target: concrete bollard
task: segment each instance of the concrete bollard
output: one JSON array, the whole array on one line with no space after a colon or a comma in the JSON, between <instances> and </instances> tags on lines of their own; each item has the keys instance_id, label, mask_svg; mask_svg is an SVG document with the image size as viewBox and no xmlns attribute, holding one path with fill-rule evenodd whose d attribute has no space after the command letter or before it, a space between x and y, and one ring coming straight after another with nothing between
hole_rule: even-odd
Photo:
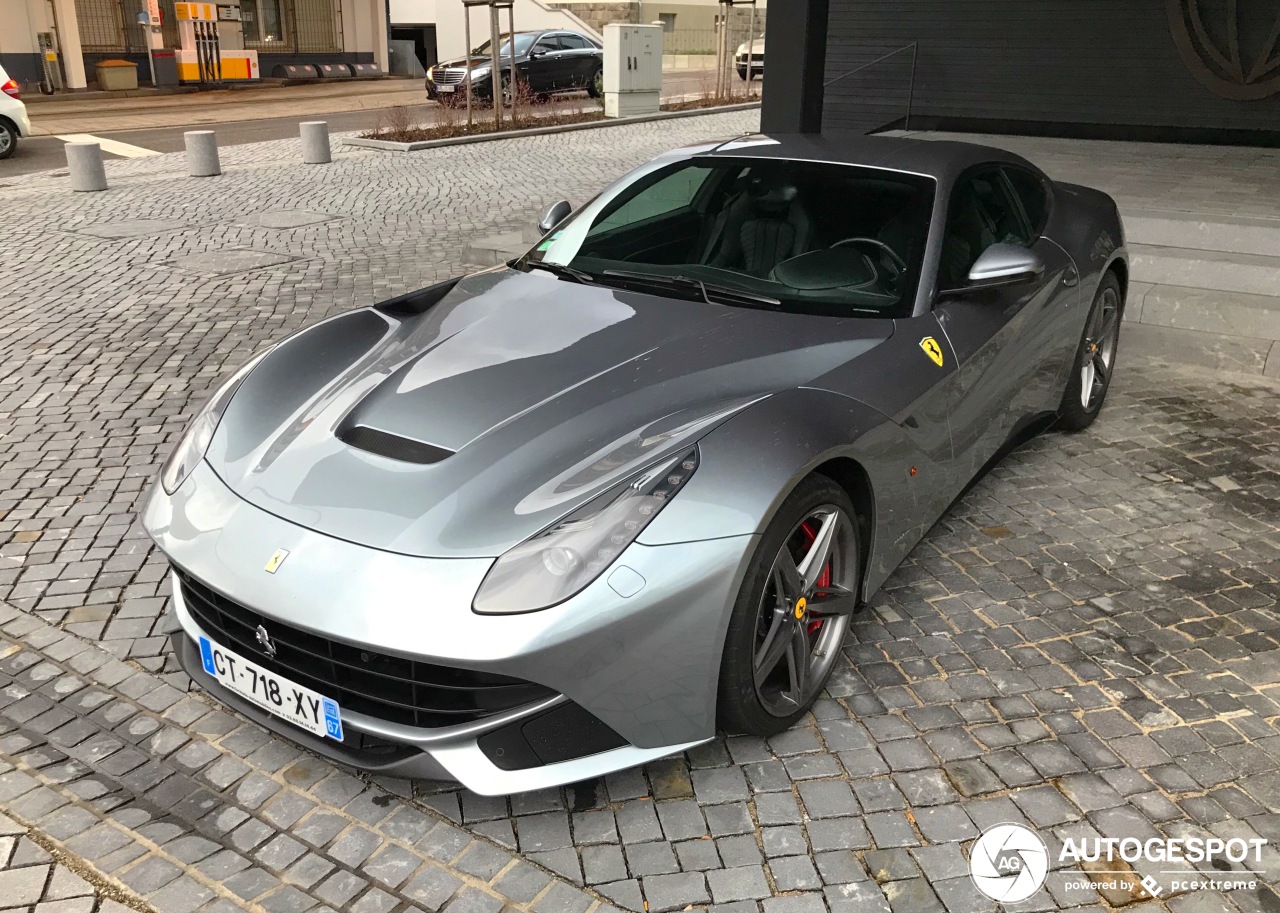
<instances>
[{"instance_id":1,"label":"concrete bollard","mask_svg":"<svg viewBox=\"0 0 1280 913\"><path fill-rule=\"evenodd\" d=\"M102 191L107 190L107 184L100 145L92 142L72 142L65 144L69 174L73 191L85 192Z\"/></svg>"},{"instance_id":2,"label":"concrete bollard","mask_svg":"<svg viewBox=\"0 0 1280 913\"><path fill-rule=\"evenodd\" d=\"M331 162L331 151L327 126L327 122L321 121L303 122L299 124L302 143L303 163L308 164L323 164Z\"/></svg>"},{"instance_id":3,"label":"concrete bollard","mask_svg":"<svg viewBox=\"0 0 1280 913\"><path fill-rule=\"evenodd\" d=\"M218 150L215 133L209 130L185 131L184 138L189 174L193 176L213 176L221 174Z\"/></svg>"}]
</instances>

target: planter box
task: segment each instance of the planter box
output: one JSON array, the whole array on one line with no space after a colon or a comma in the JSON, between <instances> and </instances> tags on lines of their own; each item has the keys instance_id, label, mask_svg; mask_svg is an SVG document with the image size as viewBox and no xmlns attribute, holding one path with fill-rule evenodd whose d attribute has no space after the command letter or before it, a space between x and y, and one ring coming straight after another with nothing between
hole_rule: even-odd
<instances>
[{"instance_id":1,"label":"planter box","mask_svg":"<svg viewBox=\"0 0 1280 913\"><path fill-rule=\"evenodd\" d=\"M102 61L96 65L97 80L99 88L104 91L115 91L134 90L138 89L137 69L136 65L127 61Z\"/></svg>"}]
</instances>

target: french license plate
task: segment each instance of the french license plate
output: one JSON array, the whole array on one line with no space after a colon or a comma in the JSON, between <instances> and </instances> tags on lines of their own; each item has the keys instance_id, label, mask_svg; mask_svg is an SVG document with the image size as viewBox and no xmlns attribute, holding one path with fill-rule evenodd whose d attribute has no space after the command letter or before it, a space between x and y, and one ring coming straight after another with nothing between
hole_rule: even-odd
<instances>
[{"instance_id":1,"label":"french license plate","mask_svg":"<svg viewBox=\"0 0 1280 913\"><path fill-rule=\"evenodd\" d=\"M261 667L233 651L202 636L198 639L204 670L224 686L274 715L318 736L344 741L340 707L337 702Z\"/></svg>"},{"instance_id":2,"label":"french license plate","mask_svg":"<svg viewBox=\"0 0 1280 913\"><path fill-rule=\"evenodd\" d=\"M456 91L456 87L452 85L437 85L436 88L438 92L443 93L453 93Z\"/></svg>"}]
</instances>

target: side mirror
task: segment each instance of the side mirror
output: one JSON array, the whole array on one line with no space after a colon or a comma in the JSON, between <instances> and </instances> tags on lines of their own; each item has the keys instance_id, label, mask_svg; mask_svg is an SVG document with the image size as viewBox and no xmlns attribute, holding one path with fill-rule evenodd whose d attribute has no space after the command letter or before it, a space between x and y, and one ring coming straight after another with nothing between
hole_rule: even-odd
<instances>
[{"instance_id":1,"label":"side mirror","mask_svg":"<svg viewBox=\"0 0 1280 913\"><path fill-rule=\"evenodd\" d=\"M544 237L550 233L554 228L570 216L573 212L573 206L567 201L562 200L548 207L539 218L537 225L539 230Z\"/></svg>"},{"instance_id":2,"label":"side mirror","mask_svg":"<svg viewBox=\"0 0 1280 913\"><path fill-rule=\"evenodd\" d=\"M986 289L1016 285L1036 279L1045 272L1045 264L1037 254L1027 248L1007 243L997 243L986 249L975 262L967 277L967 289Z\"/></svg>"},{"instance_id":3,"label":"side mirror","mask_svg":"<svg viewBox=\"0 0 1280 913\"><path fill-rule=\"evenodd\" d=\"M535 47L530 51L529 55L530 59L537 59L546 56L549 52L547 48Z\"/></svg>"}]
</instances>

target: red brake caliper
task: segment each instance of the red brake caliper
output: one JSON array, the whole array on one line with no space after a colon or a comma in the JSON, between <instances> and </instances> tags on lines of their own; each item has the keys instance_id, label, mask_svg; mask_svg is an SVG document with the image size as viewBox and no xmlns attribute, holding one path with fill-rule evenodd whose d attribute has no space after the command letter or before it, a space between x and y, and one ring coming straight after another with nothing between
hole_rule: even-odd
<instances>
[{"instance_id":1,"label":"red brake caliper","mask_svg":"<svg viewBox=\"0 0 1280 913\"><path fill-rule=\"evenodd\" d=\"M811 547L816 539L817 531L810 521L806 521L800 526L805 539L806 548ZM831 585L831 559L829 558L817 580L817 588L825 588ZM824 623L824 619L811 619L807 628L807 633L811 634L819 630Z\"/></svg>"}]
</instances>

